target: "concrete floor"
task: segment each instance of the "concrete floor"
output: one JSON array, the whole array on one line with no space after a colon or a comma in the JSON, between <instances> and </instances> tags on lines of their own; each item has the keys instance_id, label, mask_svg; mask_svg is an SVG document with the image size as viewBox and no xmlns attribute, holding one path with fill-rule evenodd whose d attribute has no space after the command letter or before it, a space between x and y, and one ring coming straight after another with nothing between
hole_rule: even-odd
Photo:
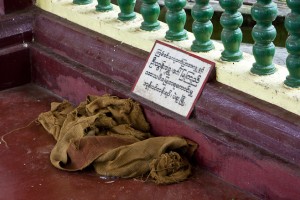
<instances>
[{"instance_id":1,"label":"concrete floor","mask_svg":"<svg viewBox=\"0 0 300 200\"><path fill-rule=\"evenodd\" d=\"M253 196L243 192L232 186L227 184L213 175L198 167L195 168L191 177L186 181L178 184L159 186L149 181L144 181L140 179L127 180L123 179L107 179L96 174L92 169L88 169L78 172L67 172L59 170L53 167L50 162L49 155L56 141L39 125L34 122L39 113L50 110L50 102L55 101L60 101L61 99L44 89L34 85L30 84L23 86L1 91L0 92L0 108L1 112L0 123L1 136L0 153L0 200L12 199L17 200L29 199L33 200L38 199L103 199L107 200L112 199L157 199L171 200L178 199L199 199L203 200L208 199L256 199Z\"/></svg>"}]
</instances>

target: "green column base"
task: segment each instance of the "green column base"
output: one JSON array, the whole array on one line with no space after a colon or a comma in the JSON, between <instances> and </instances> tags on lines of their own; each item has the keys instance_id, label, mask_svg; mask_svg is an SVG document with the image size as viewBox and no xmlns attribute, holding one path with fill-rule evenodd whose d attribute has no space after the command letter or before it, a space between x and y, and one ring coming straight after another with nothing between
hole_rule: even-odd
<instances>
[{"instance_id":1,"label":"green column base","mask_svg":"<svg viewBox=\"0 0 300 200\"><path fill-rule=\"evenodd\" d=\"M285 19L285 25L287 32L288 30L289 35L286 41L286 48L289 54L286 60L286 65L289 72L289 77L288 75L284 83L289 87L298 88L300 87L300 31L299 33L300 27L300 15L299 11L300 5L300 1L298 0L287 0L286 2L288 7L291 9L291 13L288 14Z\"/></svg>"},{"instance_id":2,"label":"green column base","mask_svg":"<svg viewBox=\"0 0 300 200\"><path fill-rule=\"evenodd\" d=\"M288 86L294 88L299 88L300 86L300 57L298 54L292 55L294 54L289 54L286 60L287 70L288 68L289 74L284 83ZM286 47L289 47L291 46L289 38L294 38L290 36L289 37L287 41L287 44L289 44L289 46ZM287 48L288 52L291 48L288 48ZM292 50L297 50L296 48ZM297 42L293 43L296 44L297 44ZM295 47L296 47L296 45L292 46ZM296 40L296 41L300 41L300 40Z\"/></svg>"},{"instance_id":3,"label":"green column base","mask_svg":"<svg viewBox=\"0 0 300 200\"><path fill-rule=\"evenodd\" d=\"M215 48L214 47L214 46L211 40L208 41L204 43L196 40L194 40L192 46L191 45L191 50L194 52L207 52Z\"/></svg>"},{"instance_id":4,"label":"green column base","mask_svg":"<svg viewBox=\"0 0 300 200\"><path fill-rule=\"evenodd\" d=\"M251 73L259 75L270 75L276 72L276 68L275 68L274 64L272 64L268 66L263 66L256 63L254 63L253 66L250 71L251 71Z\"/></svg>"},{"instance_id":5,"label":"green column base","mask_svg":"<svg viewBox=\"0 0 300 200\"><path fill-rule=\"evenodd\" d=\"M178 41L184 40L188 38L187 36L187 32L188 31L184 30L180 32L174 32L170 30L169 29L166 33L166 36L165 37L167 40Z\"/></svg>"},{"instance_id":6,"label":"green column base","mask_svg":"<svg viewBox=\"0 0 300 200\"><path fill-rule=\"evenodd\" d=\"M107 11L113 10L113 9L112 5L102 6L104 5L97 5L96 7L96 11L102 12L106 12Z\"/></svg>"},{"instance_id":7,"label":"green column base","mask_svg":"<svg viewBox=\"0 0 300 200\"><path fill-rule=\"evenodd\" d=\"M225 61L236 62L240 61L243 57L243 54L240 50L236 52L231 52L227 50L224 50L221 54L221 56L222 54L221 59Z\"/></svg>"},{"instance_id":8,"label":"green column base","mask_svg":"<svg viewBox=\"0 0 300 200\"><path fill-rule=\"evenodd\" d=\"M128 21L132 20L136 18L136 14L133 12L129 14L119 13L118 15L118 19L121 21Z\"/></svg>"},{"instance_id":9,"label":"green column base","mask_svg":"<svg viewBox=\"0 0 300 200\"><path fill-rule=\"evenodd\" d=\"M140 28L143 30L148 31L154 31L160 29L160 23L158 21L155 23L146 23L145 21L143 22L142 23Z\"/></svg>"},{"instance_id":10,"label":"green column base","mask_svg":"<svg viewBox=\"0 0 300 200\"><path fill-rule=\"evenodd\" d=\"M79 5L84 5L89 4L93 2L93 0L73 0L73 3Z\"/></svg>"},{"instance_id":11,"label":"green column base","mask_svg":"<svg viewBox=\"0 0 300 200\"><path fill-rule=\"evenodd\" d=\"M285 85L289 87L296 88L300 88L300 79L298 78L291 77L290 75L288 76L287 76L285 81L284 82Z\"/></svg>"}]
</instances>

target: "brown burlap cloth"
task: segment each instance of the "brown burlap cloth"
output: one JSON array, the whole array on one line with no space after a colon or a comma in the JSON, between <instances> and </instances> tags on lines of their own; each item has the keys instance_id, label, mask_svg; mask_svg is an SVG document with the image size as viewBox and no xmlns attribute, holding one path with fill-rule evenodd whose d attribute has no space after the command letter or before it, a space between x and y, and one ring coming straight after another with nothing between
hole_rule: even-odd
<instances>
[{"instance_id":1,"label":"brown burlap cloth","mask_svg":"<svg viewBox=\"0 0 300 200\"><path fill-rule=\"evenodd\" d=\"M90 165L94 166L96 172L104 176L109 176L127 178L139 177L147 175L154 179L157 184L166 184L173 183L185 180L191 174L191 166L188 161L197 147L195 143L180 137L154 137L149 133L150 127L144 116L141 108L139 104L130 99L119 99L118 97L107 95L101 96L90 96L76 108L66 101L60 103L52 102L50 111L40 114L38 120L49 133L53 135L57 142L52 151L50 157L51 163L59 169L71 171L81 170Z\"/></svg>"}]
</instances>

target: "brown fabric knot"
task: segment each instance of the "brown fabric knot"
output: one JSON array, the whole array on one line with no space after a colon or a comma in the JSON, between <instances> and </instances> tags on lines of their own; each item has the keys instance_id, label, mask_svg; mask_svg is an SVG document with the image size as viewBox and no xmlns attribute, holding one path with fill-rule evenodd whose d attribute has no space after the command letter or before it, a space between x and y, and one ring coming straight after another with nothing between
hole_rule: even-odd
<instances>
[{"instance_id":1,"label":"brown fabric knot","mask_svg":"<svg viewBox=\"0 0 300 200\"><path fill-rule=\"evenodd\" d=\"M155 183L160 184L169 184L177 182L180 182L186 179L187 179L191 172L191 166L187 160L183 159L182 158L177 152L168 152L170 153L166 153L162 154L159 158L153 160L150 164L150 176L154 179Z\"/></svg>"}]
</instances>

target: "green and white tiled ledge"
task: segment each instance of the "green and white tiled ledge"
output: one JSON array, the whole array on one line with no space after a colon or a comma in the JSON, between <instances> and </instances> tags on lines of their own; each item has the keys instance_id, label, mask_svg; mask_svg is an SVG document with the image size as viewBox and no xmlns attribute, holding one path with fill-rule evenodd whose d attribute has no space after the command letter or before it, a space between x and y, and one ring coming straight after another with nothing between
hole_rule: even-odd
<instances>
[{"instance_id":1,"label":"green and white tiled ledge","mask_svg":"<svg viewBox=\"0 0 300 200\"><path fill-rule=\"evenodd\" d=\"M95 7L97 4L97 0L94 0L92 4L84 5L74 5L71 0L36 0L36 5L42 9L52 13L75 23L124 43L146 51L150 52L156 40L160 40L183 49L189 51L194 37L192 33L188 33L189 40L176 42L166 41L164 37L168 28L166 24L161 22L162 29L154 32L143 31L139 28L143 20L141 15L137 13L137 17L133 21L123 22L117 19L120 10L118 6L113 5L113 10L108 12L96 12ZM214 41L215 49L206 53L194 53L216 63L217 81L232 87L236 89L283 108L300 116L300 89L294 89L286 87L283 83L288 74L287 67L276 65L277 71L275 74L267 76L258 76L250 74L250 69L255 61L252 55L244 53L244 59L239 62L227 62L220 60L221 54L223 50L223 46L220 42Z\"/></svg>"}]
</instances>

